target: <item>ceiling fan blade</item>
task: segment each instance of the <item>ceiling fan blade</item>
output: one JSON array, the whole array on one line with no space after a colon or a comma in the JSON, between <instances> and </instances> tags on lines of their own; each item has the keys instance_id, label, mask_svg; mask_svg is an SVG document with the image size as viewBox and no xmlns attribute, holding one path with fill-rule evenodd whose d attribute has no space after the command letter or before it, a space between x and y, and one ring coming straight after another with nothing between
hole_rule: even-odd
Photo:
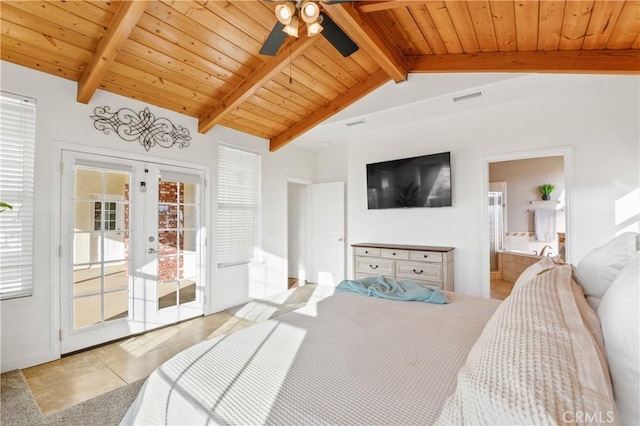
<instances>
[{"instance_id":1,"label":"ceiling fan blade","mask_svg":"<svg viewBox=\"0 0 640 426\"><path fill-rule=\"evenodd\" d=\"M348 57L359 49L358 45L351 40L348 35L344 33L340 27L324 13L322 13L323 18L322 19L321 24L324 28L321 34L341 53L343 57Z\"/></svg>"},{"instance_id":2,"label":"ceiling fan blade","mask_svg":"<svg viewBox=\"0 0 640 426\"><path fill-rule=\"evenodd\" d=\"M286 39L287 35L283 30L284 26L281 22L277 21L273 28L271 32L265 41L259 53L263 55L275 56L278 51Z\"/></svg>"}]
</instances>

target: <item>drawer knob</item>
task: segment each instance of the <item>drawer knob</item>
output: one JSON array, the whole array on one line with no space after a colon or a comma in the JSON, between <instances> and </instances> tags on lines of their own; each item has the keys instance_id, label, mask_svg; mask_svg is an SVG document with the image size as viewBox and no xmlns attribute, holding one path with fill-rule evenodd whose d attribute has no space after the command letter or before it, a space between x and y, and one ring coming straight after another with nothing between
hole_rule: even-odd
<instances>
[{"instance_id":1,"label":"drawer knob","mask_svg":"<svg viewBox=\"0 0 640 426\"><path fill-rule=\"evenodd\" d=\"M366 251L365 250L365 254L368 254L370 252Z\"/></svg>"},{"instance_id":2,"label":"drawer knob","mask_svg":"<svg viewBox=\"0 0 640 426\"><path fill-rule=\"evenodd\" d=\"M421 274L425 271L422 270L418 271L415 270L417 269L413 269L413 272L416 274Z\"/></svg>"},{"instance_id":3,"label":"drawer knob","mask_svg":"<svg viewBox=\"0 0 640 426\"><path fill-rule=\"evenodd\" d=\"M425 254L425 255L422 256L425 258L427 258L429 256Z\"/></svg>"},{"instance_id":4,"label":"drawer knob","mask_svg":"<svg viewBox=\"0 0 640 426\"><path fill-rule=\"evenodd\" d=\"M369 265L371 269L378 269L379 265L374 265L376 266L372 265Z\"/></svg>"},{"instance_id":5,"label":"drawer knob","mask_svg":"<svg viewBox=\"0 0 640 426\"><path fill-rule=\"evenodd\" d=\"M394 256L397 254L395 252L391 254Z\"/></svg>"}]
</instances>

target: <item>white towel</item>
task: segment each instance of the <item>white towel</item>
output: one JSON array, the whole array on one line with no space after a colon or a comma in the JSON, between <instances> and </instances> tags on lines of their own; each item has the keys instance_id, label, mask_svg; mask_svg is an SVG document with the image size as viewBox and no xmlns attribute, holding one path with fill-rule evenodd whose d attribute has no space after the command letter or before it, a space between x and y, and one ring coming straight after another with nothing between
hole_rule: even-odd
<instances>
[{"instance_id":1,"label":"white towel","mask_svg":"<svg viewBox=\"0 0 640 426\"><path fill-rule=\"evenodd\" d=\"M549 242L554 241L556 234L556 210L544 208L536 208L534 215L534 223L536 240L542 242Z\"/></svg>"}]
</instances>

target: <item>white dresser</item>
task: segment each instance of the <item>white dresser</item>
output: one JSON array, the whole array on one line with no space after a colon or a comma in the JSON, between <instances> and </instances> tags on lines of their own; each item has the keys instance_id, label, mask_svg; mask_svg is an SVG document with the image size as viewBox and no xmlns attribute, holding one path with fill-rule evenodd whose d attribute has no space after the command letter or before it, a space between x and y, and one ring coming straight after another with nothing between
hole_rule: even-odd
<instances>
[{"instance_id":1,"label":"white dresser","mask_svg":"<svg viewBox=\"0 0 640 426\"><path fill-rule=\"evenodd\" d=\"M453 291L453 247L398 245L367 243L352 244L355 276L356 280L368 276L382 275L398 281L410 279L418 283L437 287L447 291Z\"/></svg>"}]
</instances>

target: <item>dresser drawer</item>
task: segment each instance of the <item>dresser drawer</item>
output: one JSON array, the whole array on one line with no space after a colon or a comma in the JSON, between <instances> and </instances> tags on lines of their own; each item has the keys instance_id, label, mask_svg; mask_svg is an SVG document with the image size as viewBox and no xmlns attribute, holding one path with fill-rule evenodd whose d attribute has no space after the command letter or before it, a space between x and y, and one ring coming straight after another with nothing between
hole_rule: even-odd
<instances>
[{"instance_id":1,"label":"dresser drawer","mask_svg":"<svg viewBox=\"0 0 640 426\"><path fill-rule=\"evenodd\" d=\"M441 252L423 251L410 251L410 260L421 261L434 262L443 263L443 255Z\"/></svg>"},{"instance_id":2,"label":"dresser drawer","mask_svg":"<svg viewBox=\"0 0 640 426\"><path fill-rule=\"evenodd\" d=\"M355 275L355 279L360 279L370 277L376 277L379 275L373 274L368 274L358 273ZM382 275L386 278L393 279L395 278L392 276Z\"/></svg>"},{"instance_id":3,"label":"dresser drawer","mask_svg":"<svg viewBox=\"0 0 640 426\"><path fill-rule=\"evenodd\" d=\"M398 280L405 279L431 281L441 283L443 280L443 268L441 264L436 264L424 262L402 261L398 261L396 264L396 276Z\"/></svg>"},{"instance_id":4,"label":"dresser drawer","mask_svg":"<svg viewBox=\"0 0 640 426\"><path fill-rule=\"evenodd\" d=\"M409 251L407 250L385 249L381 249L381 257L385 258L398 259L409 259Z\"/></svg>"},{"instance_id":5,"label":"dresser drawer","mask_svg":"<svg viewBox=\"0 0 640 426\"><path fill-rule=\"evenodd\" d=\"M438 289L443 290L443 283L439 282L428 281L416 279L411 279L411 281L413 281L421 285L422 286L428 286L438 288ZM400 281L402 280L401 278Z\"/></svg>"},{"instance_id":6,"label":"dresser drawer","mask_svg":"<svg viewBox=\"0 0 640 426\"><path fill-rule=\"evenodd\" d=\"M380 257L381 255L381 250L380 248L360 247L355 247L355 255L358 256L363 256Z\"/></svg>"},{"instance_id":7,"label":"dresser drawer","mask_svg":"<svg viewBox=\"0 0 640 426\"><path fill-rule=\"evenodd\" d=\"M383 275L393 277L394 275L393 264L394 266L394 261L390 259L375 258L365 257L356 257L356 261L355 270L356 274L361 273L375 275Z\"/></svg>"}]
</instances>

